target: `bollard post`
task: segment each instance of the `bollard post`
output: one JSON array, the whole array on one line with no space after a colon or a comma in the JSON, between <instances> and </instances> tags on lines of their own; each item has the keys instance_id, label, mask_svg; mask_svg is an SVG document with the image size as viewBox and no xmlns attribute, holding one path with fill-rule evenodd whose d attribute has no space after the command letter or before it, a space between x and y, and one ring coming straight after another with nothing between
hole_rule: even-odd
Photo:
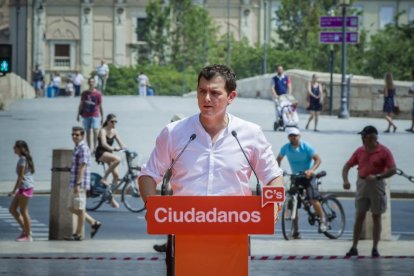
<instances>
[{"instance_id":1,"label":"bollard post","mask_svg":"<svg viewBox=\"0 0 414 276\"><path fill-rule=\"evenodd\" d=\"M386 185L387 210L386 211L382 216L382 228L380 240L383 241L390 241L392 237L391 220L391 203L390 188L389 184L387 180L385 180L387 184ZM373 226L372 213L369 211L366 216L363 226L360 239L364 239L368 240L369 239L373 240Z\"/></svg>"},{"instance_id":2,"label":"bollard post","mask_svg":"<svg viewBox=\"0 0 414 276\"><path fill-rule=\"evenodd\" d=\"M76 227L76 218L68 209L69 190L68 186L69 184L71 160L73 150L69 149L53 149L52 168L52 181L50 198L49 231L49 240L62 240L66 237L72 235L75 227Z\"/></svg>"}]
</instances>

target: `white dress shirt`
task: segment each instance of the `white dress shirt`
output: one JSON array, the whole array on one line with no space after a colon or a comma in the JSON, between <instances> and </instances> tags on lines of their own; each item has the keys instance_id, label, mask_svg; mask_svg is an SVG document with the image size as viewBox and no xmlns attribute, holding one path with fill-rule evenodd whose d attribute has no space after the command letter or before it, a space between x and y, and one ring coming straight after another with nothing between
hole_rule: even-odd
<instances>
[{"instance_id":1,"label":"white dress shirt","mask_svg":"<svg viewBox=\"0 0 414 276\"><path fill-rule=\"evenodd\" d=\"M140 176L151 176L157 184L161 182L164 174L172 162L178 155L190 138L191 134L196 134L196 138L192 141L173 167L171 182L174 195L180 196L187 195L196 196L225 195L229 196L236 195L252 195L249 186L249 181L252 171L237 142L231 133L233 130L237 132L237 136L260 180L265 185L283 173L276 161L270 145L267 141L260 127L257 125L228 114L229 121L228 125L222 132L214 145L210 136L201 125L198 114L188 118L168 124L157 137L156 145L148 161L142 168Z\"/></svg>"}]
</instances>

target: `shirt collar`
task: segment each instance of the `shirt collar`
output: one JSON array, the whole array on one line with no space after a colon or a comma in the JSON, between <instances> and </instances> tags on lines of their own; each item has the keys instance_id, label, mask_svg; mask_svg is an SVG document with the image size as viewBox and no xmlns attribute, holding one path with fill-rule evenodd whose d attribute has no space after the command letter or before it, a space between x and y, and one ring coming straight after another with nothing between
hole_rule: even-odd
<instances>
[{"instance_id":1,"label":"shirt collar","mask_svg":"<svg viewBox=\"0 0 414 276\"><path fill-rule=\"evenodd\" d=\"M75 150L77 150L77 149L85 144L85 142L83 139L79 144L75 146Z\"/></svg>"},{"instance_id":2,"label":"shirt collar","mask_svg":"<svg viewBox=\"0 0 414 276\"><path fill-rule=\"evenodd\" d=\"M283 79L285 76L283 72L280 76L277 74L276 75L277 78L279 79Z\"/></svg>"}]
</instances>

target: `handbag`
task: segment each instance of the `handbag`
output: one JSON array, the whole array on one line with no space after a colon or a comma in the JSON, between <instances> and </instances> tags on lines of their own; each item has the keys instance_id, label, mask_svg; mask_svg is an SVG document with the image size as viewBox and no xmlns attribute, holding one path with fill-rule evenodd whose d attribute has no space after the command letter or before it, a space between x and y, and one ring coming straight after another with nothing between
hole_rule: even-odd
<instances>
[{"instance_id":1,"label":"handbag","mask_svg":"<svg viewBox=\"0 0 414 276\"><path fill-rule=\"evenodd\" d=\"M399 115L400 111L398 100L395 98L393 109L393 113L396 115Z\"/></svg>"}]
</instances>

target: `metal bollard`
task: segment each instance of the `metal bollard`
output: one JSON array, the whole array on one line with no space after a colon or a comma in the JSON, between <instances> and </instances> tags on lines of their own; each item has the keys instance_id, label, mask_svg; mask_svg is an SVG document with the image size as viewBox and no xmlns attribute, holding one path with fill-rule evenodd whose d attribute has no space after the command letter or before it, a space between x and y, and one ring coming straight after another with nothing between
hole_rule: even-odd
<instances>
[{"instance_id":1,"label":"metal bollard","mask_svg":"<svg viewBox=\"0 0 414 276\"><path fill-rule=\"evenodd\" d=\"M383 213L381 218L382 222L382 228L380 240L385 241L390 241L392 237L391 220L391 204L390 187L388 181L389 180L385 180L387 184L386 185L387 208L387 209L384 215ZM360 239L372 240L373 238L373 225L372 214L371 212L367 212L365 220L363 226Z\"/></svg>"},{"instance_id":2,"label":"metal bollard","mask_svg":"<svg viewBox=\"0 0 414 276\"><path fill-rule=\"evenodd\" d=\"M68 200L70 191L68 187L69 183L71 160L73 150L69 149L53 149L52 168L52 181L50 199L49 232L49 240L62 240L66 237L72 235L76 224L76 218L68 209Z\"/></svg>"}]
</instances>

